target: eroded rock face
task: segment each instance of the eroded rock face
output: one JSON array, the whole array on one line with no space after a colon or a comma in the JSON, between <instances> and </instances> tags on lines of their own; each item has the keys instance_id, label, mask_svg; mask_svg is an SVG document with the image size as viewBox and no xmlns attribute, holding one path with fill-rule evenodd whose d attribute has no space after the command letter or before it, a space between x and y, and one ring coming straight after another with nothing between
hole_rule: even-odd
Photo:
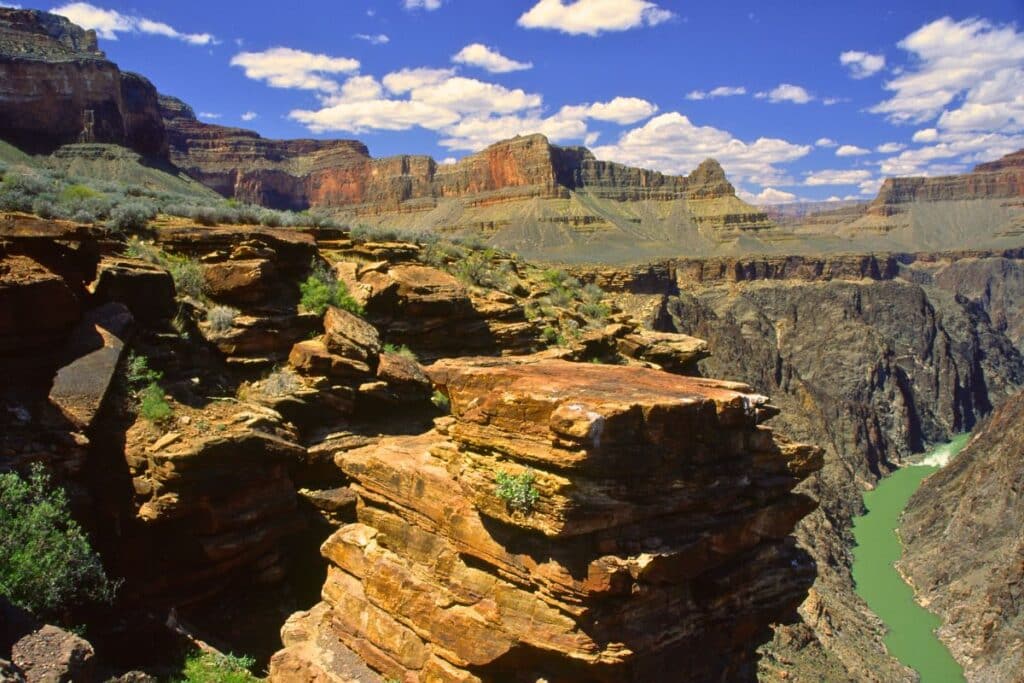
<instances>
[{"instance_id":1,"label":"eroded rock face","mask_svg":"<svg viewBox=\"0 0 1024 683\"><path fill-rule=\"evenodd\" d=\"M939 635L964 667L968 681L1018 681L1024 668L1024 653L1020 648L1024 619L1020 606L1024 596L1024 508L1020 499L1024 486L1024 395L1017 394L1001 405L949 465L927 479L908 504L900 529L906 552L900 566L915 587L921 600L944 619Z\"/></svg>"},{"instance_id":2,"label":"eroded rock face","mask_svg":"<svg viewBox=\"0 0 1024 683\"><path fill-rule=\"evenodd\" d=\"M427 369L432 379L451 398L452 416L426 435L393 438L336 456L359 496L358 523L342 527L321 548L331 564L321 604L311 612L296 614L282 632L287 648L272 659L271 680L286 680L297 669L318 680L336 680L333 660L315 643L337 639L384 676L411 681L484 681L512 679L639 681L676 680L679 671L694 680L735 680L752 674L753 648L771 621L791 617L815 571L787 537L795 523L815 506L811 500L790 491L821 464L819 450L784 440L758 424L775 411L744 385L689 378L653 370L581 364L531 357L517 359L463 359L442 361ZM534 504L519 509L495 494L497 473L533 475Z\"/></svg>"},{"instance_id":3,"label":"eroded rock face","mask_svg":"<svg viewBox=\"0 0 1024 683\"><path fill-rule=\"evenodd\" d=\"M122 73L97 47L95 31L84 31L63 17L38 11L0 8L0 99L5 103L0 112L0 138L30 152L49 152L64 144L83 142L103 142L124 145L144 155L167 156L167 140L158 104L156 90L150 82L138 74Z\"/></svg>"}]
</instances>

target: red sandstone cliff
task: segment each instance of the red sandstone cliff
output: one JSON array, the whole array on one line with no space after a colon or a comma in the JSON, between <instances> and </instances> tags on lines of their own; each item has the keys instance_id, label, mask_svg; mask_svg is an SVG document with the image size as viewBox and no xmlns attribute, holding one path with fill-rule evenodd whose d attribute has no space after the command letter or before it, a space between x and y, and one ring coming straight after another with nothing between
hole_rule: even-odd
<instances>
[{"instance_id":1,"label":"red sandstone cliff","mask_svg":"<svg viewBox=\"0 0 1024 683\"><path fill-rule=\"evenodd\" d=\"M83 30L62 17L38 11L0 8L0 120L0 138L30 152L48 152L64 144L79 142L103 142L123 145L146 155L166 155L167 143L154 86L142 76L122 72L98 49L95 32Z\"/></svg>"}]
</instances>

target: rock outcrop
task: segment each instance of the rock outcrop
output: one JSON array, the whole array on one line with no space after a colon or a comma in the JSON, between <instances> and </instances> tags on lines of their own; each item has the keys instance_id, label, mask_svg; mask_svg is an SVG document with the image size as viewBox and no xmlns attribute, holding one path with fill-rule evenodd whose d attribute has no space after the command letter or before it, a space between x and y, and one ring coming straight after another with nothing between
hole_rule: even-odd
<instances>
[{"instance_id":1,"label":"rock outcrop","mask_svg":"<svg viewBox=\"0 0 1024 683\"><path fill-rule=\"evenodd\" d=\"M931 177L910 177L888 178L884 181L877 197L869 208L869 213L886 217L902 210L901 205L923 202L1019 198L1024 197L1024 149L992 162L978 164L972 172L953 176Z\"/></svg>"},{"instance_id":2,"label":"rock outcrop","mask_svg":"<svg viewBox=\"0 0 1024 683\"><path fill-rule=\"evenodd\" d=\"M102 142L120 144L144 155L167 156L167 139L154 86L142 76L122 72L98 49L95 32L81 29L63 17L34 10L0 8L0 117L0 138L26 151L35 153L52 151L61 145L80 142Z\"/></svg>"},{"instance_id":3,"label":"rock outcrop","mask_svg":"<svg viewBox=\"0 0 1024 683\"><path fill-rule=\"evenodd\" d=\"M353 481L359 497L358 522L340 528L321 548L331 565L320 606L294 616L282 631L286 647L271 660L271 681L296 680L295 671L315 680L345 680L320 643L337 639L385 676L409 681L580 680L648 681L675 680L680 672L695 680L735 680L753 675L753 643L767 635L767 624L791 616L814 573L787 534L815 504L791 490L820 466L820 450L786 441L759 424L776 411L744 385L680 377L654 370L578 364L529 356L516 359L462 359L439 362L427 370L435 383L450 397L453 416L425 435L395 438L338 455L337 464ZM501 497L495 479L520 476L521 496Z\"/></svg>"},{"instance_id":4,"label":"rock outcrop","mask_svg":"<svg viewBox=\"0 0 1024 683\"><path fill-rule=\"evenodd\" d=\"M1002 404L949 465L927 479L909 503L899 530L906 549L900 567L917 591L919 600L944 619L939 635L962 665L968 681L1021 681L1024 670L1024 611L1020 610L1024 595L1024 505L1020 504L1024 486L1024 394L1017 394Z\"/></svg>"}]
</instances>

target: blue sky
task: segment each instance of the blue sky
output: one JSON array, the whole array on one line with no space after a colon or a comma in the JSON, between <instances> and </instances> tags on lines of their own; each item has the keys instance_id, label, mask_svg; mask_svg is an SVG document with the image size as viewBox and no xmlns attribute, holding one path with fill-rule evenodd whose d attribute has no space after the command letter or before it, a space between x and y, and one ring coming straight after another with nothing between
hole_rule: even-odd
<instances>
[{"instance_id":1,"label":"blue sky","mask_svg":"<svg viewBox=\"0 0 1024 683\"><path fill-rule=\"evenodd\" d=\"M745 196L763 201L873 196L882 176L956 172L1024 146L1024 0L911 0L707 2L660 0L303 0L299 2L128 2L97 0L93 3L21 4L60 12L100 32L102 48L123 68L147 75L161 91L186 99L207 121L252 128L269 137L340 137L364 140L374 156L424 152L440 160L457 158L519 132L543 132L559 144L587 144L600 158L685 174L707 156L717 157Z\"/></svg>"}]
</instances>

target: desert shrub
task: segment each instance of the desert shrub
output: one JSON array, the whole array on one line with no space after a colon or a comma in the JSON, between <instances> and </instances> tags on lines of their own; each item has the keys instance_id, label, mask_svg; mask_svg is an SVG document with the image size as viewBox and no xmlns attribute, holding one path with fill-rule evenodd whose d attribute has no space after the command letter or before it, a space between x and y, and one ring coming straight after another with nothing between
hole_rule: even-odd
<instances>
[{"instance_id":1,"label":"desert shrub","mask_svg":"<svg viewBox=\"0 0 1024 683\"><path fill-rule=\"evenodd\" d=\"M332 273L319 261L314 261L310 276L300 285L301 305L305 310L322 316L330 305L360 316L364 315L364 309L351 295L346 285L336 279Z\"/></svg>"},{"instance_id":2,"label":"desert shrub","mask_svg":"<svg viewBox=\"0 0 1024 683\"><path fill-rule=\"evenodd\" d=\"M148 421L157 424L165 421L171 418L173 414L172 406L165 400L164 391L155 380L139 392L139 415Z\"/></svg>"},{"instance_id":3,"label":"desert shrub","mask_svg":"<svg viewBox=\"0 0 1024 683\"><path fill-rule=\"evenodd\" d=\"M52 179L47 174L41 173L34 173L30 174L24 173L9 172L4 175L2 189L7 190L19 190L26 194L33 197L51 191L53 184Z\"/></svg>"},{"instance_id":4,"label":"desert shrub","mask_svg":"<svg viewBox=\"0 0 1024 683\"><path fill-rule=\"evenodd\" d=\"M596 285L591 283L583 287L581 291L581 299L586 303L600 303L605 297L605 293L601 288Z\"/></svg>"},{"instance_id":5,"label":"desert shrub","mask_svg":"<svg viewBox=\"0 0 1024 683\"><path fill-rule=\"evenodd\" d=\"M72 204L81 203L101 196L100 192L84 184L72 184L64 187L59 194L60 202L66 204Z\"/></svg>"},{"instance_id":6,"label":"desert shrub","mask_svg":"<svg viewBox=\"0 0 1024 683\"><path fill-rule=\"evenodd\" d=\"M75 212L72 216L72 220L78 223L89 224L95 224L97 221L97 216L93 213L86 210L82 209Z\"/></svg>"},{"instance_id":7,"label":"desert shrub","mask_svg":"<svg viewBox=\"0 0 1024 683\"><path fill-rule=\"evenodd\" d=\"M406 345L397 346L388 342L383 348L384 352L401 356L414 361L418 361L418 358L415 353Z\"/></svg>"},{"instance_id":8,"label":"desert shrub","mask_svg":"<svg viewBox=\"0 0 1024 683\"><path fill-rule=\"evenodd\" d=\"M497 473L495 480L496 485L495 492L496 496L503 501L509 509L526 514L530 514L541 496L534 486L535 476L533 470L527 470L517 475L512 475L503 470Z\"/></svg>"},{"instance_id":9,"label":"desert shrub","mask_svg":"<svg viewBox=\"0 0 1024 683\"><path fill-rule=\"evenodd\" d=\"M238 310L228 306L216 306L207 311L206 318L209 323L212 330L216 332L225 332L231 328L235 319L239 314Z\"/></svg>"},{"instance_id":10,"label":"desert shrub","mask_svg":"<svg viewBox=\"0 0 1024 683\"><path fill-rule=\"evenodd\" d=\"M597 322L604 320L610 315L611 311L610 307L604 303L599 301L597 302L587 302L580 305L579 309L580 313L590 321Z\"/></svg>"},{"instance_id":11,"label":"desert shrub","mask_svg":"<svg viewBox=\"0 0 1024 683\"><path fill-rule=\"evenodd\" d=\"M431 401L434 406L440 410L446 413L450 412L450 398L439 390L435 390L431 397Z\"/></svg>"},{"instance_id":12,"label":"desert shrub","mask_svg":"<svg viewBox=\"0 0 1024 683\"><path fill-rule=\"evenodd\" d=\"M558 286L548 292L548 298L552 305L564 308L570 306L575 300L574 292L566 287Z\"/></svg>"},{"instance_id":13,"label":"desert shrub","mask_svg":"<svg viewBox=\"0 0 1024 683\"><path fill-rule=\"evenodd\" d=\"M238 223L245 225L256 225L260 223L261 214L258 208L250 206L243 206L238 209L237 214Z\"/></svg>"},{"instance_id":14,"label":"desert shrub","mask_svg":"<svg viewBox=\"0 0 1024 683\"><path fill-rule=\"evenodd\" d=\"M547 283L553 287L561 287L569 279L569 275L565 271L558 269L548 269L542 272L542 279Z\"/></svg>"},{"instance_id":15,"label":"desert shrub","mask_svg":"<svg viewBox=\"0 0 1024 683\"><path fill-rule=\"evenodd\" d=\"M20 188L16 187L8 188L0 185L0 210L15 212L31 212L34 198L31 194Z\"/></svg>"},{"instance_id":16,"label":"desert shrub","mask_svg":"<svg viewBox=\"0 0 1024 683\"><path fill-rule=\"evenodd\" d=\"M163 377L163 373L157 370L151 369L146 356L130 352L126 364L125 376L130 388L136 390L141 388L147 385L161 381Z\"/></svg>"},{"instance_id":17,"label":"desert shrub","mask_svg":"<svg viewBox=\"0 0 1024 683\"><path fill-rule=\"evenodd\" d=\"M13 472L0 474L0 569L0 594L5 596L13 603L44 619L59 619L69 610L86 604L112 601L117 585L108 579L98 556L91 547L86 535L71 516L66 495L62 488L54 486L42 465L35 463L26 479Z\"/></svg>"},{"instance_id":18,"label":"desert shrub","mask_svg":"<svg viewBox=\"0 0 1024 683\"><path fill-rule=\"evenodd\" d=\"M264 226L269 227L281 227L283 221L281 216L278 212L270 210L265 210L260 213L260 218L259 223Z\"/></svg>"},{"instance_id":19,"label":"desert shrub","mask_svg":"<svg viewBox=\"0 0 1024 683\"><path fill-rule=\"evenodd\" d=\"M222 654L206 652L199 652L187 656L179 683L256 683L260 680L249 671L255 664L255 659L245 656L241 657L230 654Z\"/></svg>"},{"instance_id":20,"label":"desert shrub","mask_svg":"<svg viewBox=\"0 0 1024 683\"><path fill-rule=\"evenodd\" d=\"M58 217L60 212L55 204L51 200L41 197L35 199L32 204L31 212L42 218L47 219Z\"/></svg>"},{"instance_id":21,"label":"desert shrub","mask_svg":"<svg viewBox=\"0 0 1024 683\"><path fill-rule=\"evenodd\" d=\"M195 260L187 257L169 256L164 256L162 264L167 267L174 281L177 293L186 295L199 300L203 299L203 286L204 282L201 265Z\"/></svg>"},{"instance_id":22,"label":"desert shrub","mask_svg":"<svg viewBox=\"0 0 1024 683\"><path fill-rule=\"evenodd\" d=\"M290 394L302 388L303 384L298 376L291 370L287 368L277 368L271 373L261 382L260 387L263 393L269 396L278 396Z\"/></svg>"},{"instance_id":23,"label":"desert shrub","mask_svg":"<svg viewBox=\"0 0 1024 683\"><path fill-rule=\"evenodd\" d=\"M128 239L125 253L128 257L140 259L155 264L161 264L163 261L163 255L159 248L152 243L143 241L134 236Z\"/></svg>"},{"instance_id":24,"label":"desert shrub","mask_svg":"<svg viewBox=\"0 0 1024 683\"><path fill-rule=\"evenodd\" d=\"M150 221L156 217L156 209L148 203L138 201L120 205L111 210L108 224L111 229L120 232L140 231L145 229Z\"/></svg>"},{"instance_id":25,"label":"desert shrub","mask_svg":"<svg viewBox=\"0 0 1024 683\"><path fill-rule=\"evenodd\" d=\"M549 345L561 346L565 344L565 340L558 329L550 325L543 327L541 333L541 337L543 341Z\"/></svg>"},{"instance_id":26,"label":"desert shrub","mask_svg":"<svg viewBox=\"0 0 1024 683\"><path fill-rule=\"evenodd\" d=\"M212 207L195 207L191 212L190 218L200 225L207 226L215 226L221 223L219 219L218 211Z\"/></svg>"}]
</instances>

